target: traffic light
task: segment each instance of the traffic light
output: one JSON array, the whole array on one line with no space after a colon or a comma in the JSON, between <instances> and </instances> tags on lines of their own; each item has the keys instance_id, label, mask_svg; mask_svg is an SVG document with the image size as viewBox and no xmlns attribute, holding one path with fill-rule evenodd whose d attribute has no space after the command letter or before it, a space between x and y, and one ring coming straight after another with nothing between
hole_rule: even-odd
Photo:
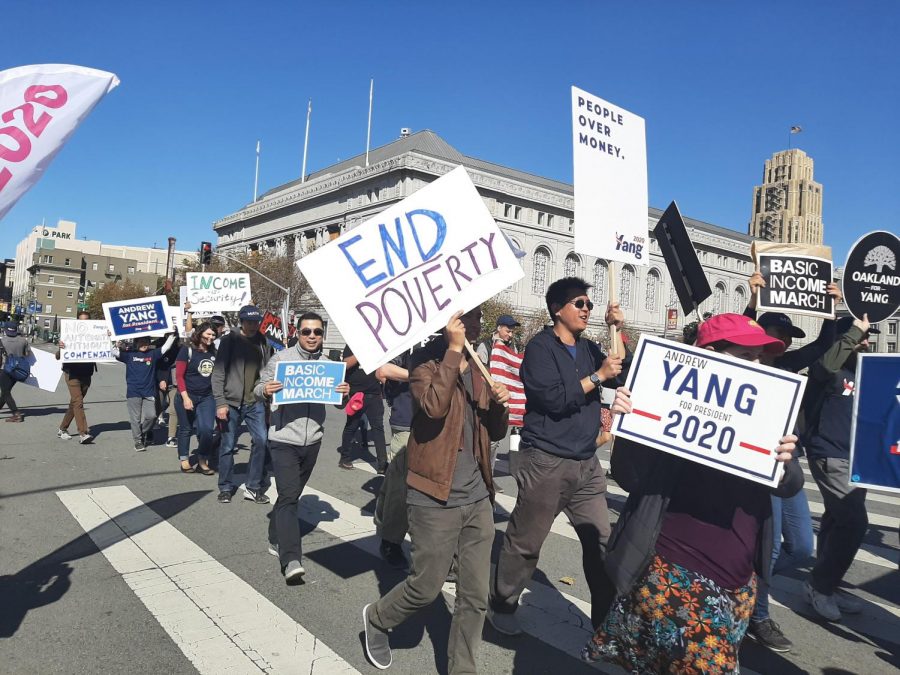
<instances>
[{"instance_id":1,"label":"traffic light","mask_svg":"<svg viewBox=\"0 0 900 675\"><path fill-rule=\"evenodd\" d=\"M212 250L212 243L203 241L205 242L201 242L200 255L200 261L202 265L207 265L211 264Z\"/></svg>"}]
</instances>

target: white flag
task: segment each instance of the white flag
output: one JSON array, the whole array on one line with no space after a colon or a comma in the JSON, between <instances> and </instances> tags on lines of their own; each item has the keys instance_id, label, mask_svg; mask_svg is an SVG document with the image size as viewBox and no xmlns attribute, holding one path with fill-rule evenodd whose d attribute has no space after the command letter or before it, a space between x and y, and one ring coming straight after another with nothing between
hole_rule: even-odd
<instances>
[{"instance_id":1,"label":"white flag","mask_svg":"<svg viewBox=\"0 0 900 675\"><path fill-rule=\"evenodd\" d=\"M41 177L45 169L82 121L105 95L120 83L113 73L78 66L59 64L45 64L19 67L0 72L0 220Z\"/></svg>"}]
</instances>

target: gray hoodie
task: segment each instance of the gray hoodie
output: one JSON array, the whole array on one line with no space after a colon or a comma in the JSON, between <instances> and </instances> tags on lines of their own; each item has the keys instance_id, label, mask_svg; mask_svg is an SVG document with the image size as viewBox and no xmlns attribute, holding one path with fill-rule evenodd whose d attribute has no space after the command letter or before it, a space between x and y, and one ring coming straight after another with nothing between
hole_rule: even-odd
<instances>
[{"instance_id":1,"label":"gray hoodie","mask_svg":"<svg viewBox=\"0 0 900 675\"><path fill-rule=\"evenodd\" d=\"M295 403L279 406L271 412L268 436L270 441L299 446L311 445L321 441L324 434L324 422L326 415L325 404L317 403ZM286 348L274 354L268 361L261 372L254 390L256 397L261 401L268 402L263 389L266 383L275 380L276 364L281 361L319 360L322 356L321 352L311 353L304 350L298 344L293 347Z\"/></svg>"}]
</instances>

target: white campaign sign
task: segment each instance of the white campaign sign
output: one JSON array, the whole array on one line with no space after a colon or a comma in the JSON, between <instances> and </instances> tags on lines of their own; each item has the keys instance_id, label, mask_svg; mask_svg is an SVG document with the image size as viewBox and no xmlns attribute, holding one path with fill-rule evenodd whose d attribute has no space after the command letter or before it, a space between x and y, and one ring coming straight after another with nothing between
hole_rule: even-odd
<instances>
[{"instance_id":1,"label":"white campaign sign","mask_svg":"<svg viewBox=\"0 0 900 675\"><path fill-rule=\"evenodd\" d=\"M470 309L521 279L523 271L464 168L460 166L399 203L297 261L298 266L366 371L370 372L444 326L453 312Z\"/></svg>"},{"instance_id":2,"label":"white campaign sign","mask_svg":"<svg viewBox=\"0 0 900 675\"><path fill-rule=\"evenodd\" d=\"M108 333L109 327L106 321L89 320L62 319L61 324L59 341L65 345L60 351L60 361L64 363L81 362L91 362L98 363L115 361L112 350L112 340Z\"/></svg>"},{"instance_id":3,"label":"white campaign sign","mask_svg":"<svg viewBox=\"0 0 900 675\"><path fill-rule=\"evenodd\" d=\"M783 436L792 433L807 379L795 374L664 339L641 336L636 349L627 381L632 394L633 413L616 417L613 433L668 453L770 486L778 485L783 471L783 464L775 460L775 450Z\"/></svg>"},{"instance_id":4,"label":"white campaign sign","mask_svg":"<svg viewBox=\"0 0 900 675\"><path fill-rule=\"evenodd\" d=\"M41 177L55 156L84 119L104 96L119 84L118 78L112 73L72 65L47 64L18 67L0 72L0 178L0 220L14 205Z\"/></svg>"},{"instance_id":5,"label":"white campaign sign","mask_svg":"<svg viewBox=\"0 0 900 675\"><path fill-rule=\"evenodd\" d=\"M251 302L251 287L249 273L198 272L186 274L186 300L191 303L191 311L200 314L235 311Z\"/></svg>"},{"instance_id":6,"label":"white campaign sign","mask_svg":"<svg viewBox=\"0 0 900 675\"><path fill-rule=\"evenodd\" d=\"M32 349L32 356L28 359L31 364L30 375L23 383L27 385L36 387L49 392L55 392L62 374L61 363L57 360L53 354L37 349Z\"/></svg>"},{"instance_id":7,"label":"white campaign sign","mask_svg":"<svg viewBox=\"0 0 900 675\"><path fill-rule=\"evenodd\" d=\"M574 249L580 253L630 264L647 265L649 261L647 157L644 119L574 86L572 90L572 115L574 174Z\"/></svg>"}]
</instances>

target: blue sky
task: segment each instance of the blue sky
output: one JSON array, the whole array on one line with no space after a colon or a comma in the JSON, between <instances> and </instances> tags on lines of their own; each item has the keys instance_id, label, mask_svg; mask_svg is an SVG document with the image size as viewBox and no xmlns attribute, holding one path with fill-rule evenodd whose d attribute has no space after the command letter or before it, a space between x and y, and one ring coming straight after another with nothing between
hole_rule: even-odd
<instances>
[{"instance_id":1,"label":"blue sky","mask_svg":"<svg viewBox=\"0 0 900 675\"><path fill-rule=\"evenodd\" d=\"M71 63L114 71L122 82L87 119L41 180L0 223L0 256L14 257L15 243L40 221L76 220L79 236L132 245L162 245L170 234L187 250L212 237L211 223L252 200L255 145L261 139L260 193L300 176L307 98L313 99L308 172L365 151L369 77L376 78L372 147L394 140L402 127L433 129L461 152L556 179L572 181L569 86L574 84L646 118L651 206L663 208L674 198L686 215L744 232L749 219L753 186L760 182L764 160L787 145L790 125L805 129L792 140L815 159L815 178L824 185L825 237L840 265L854 240L873 228L900 232L898 220L900 73L900 2L720 2L683 0L679 2L536 1L443 3L230 1L129 3L4 0L0 69L34 63Z\"/></svg>"}]
</instances>

